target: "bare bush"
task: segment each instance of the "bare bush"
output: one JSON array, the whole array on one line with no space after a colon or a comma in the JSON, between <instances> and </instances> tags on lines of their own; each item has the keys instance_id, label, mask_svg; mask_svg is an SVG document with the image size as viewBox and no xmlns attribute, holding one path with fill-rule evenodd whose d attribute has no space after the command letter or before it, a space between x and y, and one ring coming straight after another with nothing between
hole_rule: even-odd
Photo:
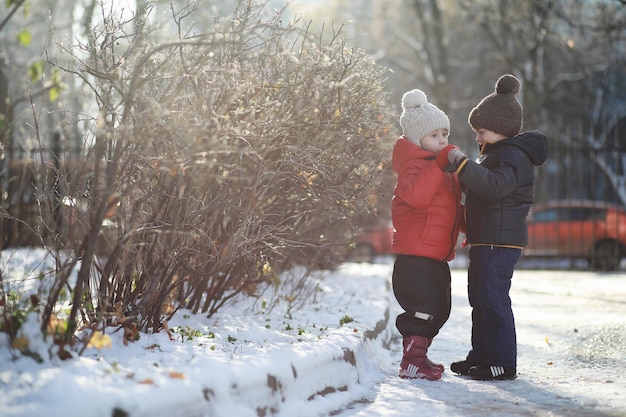
<instances>
[{"instance_id":1,"label":"bare bush","mask_svg":"<svg viewBox=\"0 0 626 417\"><path fill-rule=\"evenodd\" d=\"M100 113L93 133L94 141L85 158L66 183L77 200L86 195L87 209L73 222L75 260L82 259L73 293L68 338L81 322L131 325L155 331L181 307L211 316L229 299L238 293L256 294L264 284L280 285L279 274L297 264L309 270L340 261L356 221L369 221L376 213L366 197L375 192L381 176L381 161L387 157L389 122L385 108L384 71L359 51L349 49L339 30L310 34L307 25L299 21L283 24L279 16L267 17L255 5L243 1L231 18L214 21L209 34L153 44L145 33L124 33L122 24L96 28L81 54L73 50L80 66L64 69L81 77L93 89ZM106 231L110 246L102 264L95 264L98 243ZM182 10L172 16L181 33L184 17L193 16L193 10ZM52 314L55 303L54 290L44 314L44 327ZM57 279L56 290L68 285L69 273ZM126 48L118 52L123 39Z\"/></svg>"}]
</instances>

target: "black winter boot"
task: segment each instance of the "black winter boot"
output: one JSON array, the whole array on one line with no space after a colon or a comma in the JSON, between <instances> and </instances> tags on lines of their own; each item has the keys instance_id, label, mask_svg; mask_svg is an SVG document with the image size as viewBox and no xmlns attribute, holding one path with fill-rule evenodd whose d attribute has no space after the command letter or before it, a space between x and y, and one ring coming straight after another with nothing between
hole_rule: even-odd
<instances>
[{"instance_id":1,"label":"black winter boot","mask_svg":"<svg viewBox=\"0 0 626 417\"><path fill-rule=\"evenodd\" d=\"M477 366L479 364L466 360L463 361L455 362L451 364L450 369L451 371L456 373L460 375L466 376L469 375L469 370L473 367Z\"/></svg>"},{"instance_id":2,"label":"black winter boot","mask_svg":"<svg viewBox=\"0 0 626 417\"><path fill-rule=\"evenodd\" d=\"M512 380L517 377L516 372L516 368L511 367L480 365L481 366L475 366L469 369L469 375L472 379L479 380Z\"/></svg>"}]
</instances>

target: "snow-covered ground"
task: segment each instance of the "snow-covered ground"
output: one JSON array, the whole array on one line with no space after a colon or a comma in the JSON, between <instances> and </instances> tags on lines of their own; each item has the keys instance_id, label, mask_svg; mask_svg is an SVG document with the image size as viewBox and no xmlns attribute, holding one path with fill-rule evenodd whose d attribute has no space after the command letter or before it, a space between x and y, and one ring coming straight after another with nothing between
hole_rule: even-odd
<instances>
[{"instance_id":1,"label":"snow-covered ground","mask_svg":"<svg viewBox=\"0 0 626 417\"><path fill-rule=\"evenodd\" d=\"M275 306L259 300L239 300L209 320L182 311L169 324L174 340L165 333L143 334L138 341L124 346L121 332L107 329L112 346L87 350L82 357L67 361L47 360L39 364L10 350L5 335L0 333L0 416L162 417L255 416L299 417L332 415L341 417L392 416L626 416L626 377L626 274L565 271L516 271L512 293L518 332L518 380L480 383L446 371L441 381L403 380L395 377L401 354L400 340L392 324L399 309L390 291L391 259L386 257L375 264L345 264L335 272L319 272L312 302L298 309L286 302L289 294L279 294ZM433 343L428 356L448 367L451 362L464 358L469 348L470 312L466 295L466 269L453 269L453 308L451 317ZM39 273L51 267L39 251L3 251L0 260L4 290L20 291L40 284ZM45 357L47 348L31 333L36 324L35 316L24 327L32 348Z\"/></svg>"}]
</instances>

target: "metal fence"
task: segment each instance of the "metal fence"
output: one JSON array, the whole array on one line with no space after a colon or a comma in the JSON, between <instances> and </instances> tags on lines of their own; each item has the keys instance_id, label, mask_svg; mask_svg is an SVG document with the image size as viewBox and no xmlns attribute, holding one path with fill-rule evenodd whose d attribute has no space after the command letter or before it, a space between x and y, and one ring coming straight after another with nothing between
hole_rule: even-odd
<instances>
[{"instance_id":1,"label":"metal fence","mask_svg":"<svg viewBox=\"0 0 626 417\"><path fill-rule=\"evenodd\" d=\"M535 206L529 220L530 242L519 267L549 269L592 269L600 271L622 270L626 269L623 259L626 255L626 212L624 207L626 192L624 164L626 157L626 147L616 128L597 136L584 135L582 128L576 127L564 132L547 133L549 145L549 157L546 163L537 169Z\"/></svg>"},{"instance_id":2,"label":"metal fence","mask_svg":"<svg viewBox=\"0 0 626 417\"><path fill-rule=\"evenodd\" d=\"M556 269L567 269L626 270L626 212L622 214L626 197L626 139L622 140L616 131L606 136L606 140L584 137L580 131L548 133L549 155L547 162L536 170L536 198L529 224L531 242L519 264L519 268ZM2 188L6 197L2 201L3 206L15 219L0 218L0 234L2 238L2 248L18 246L41 244L43 233L59 233L63 227L62 219L56 219L56 229L42 225L36 194L42 190L54 191L57 180L55 174L64 163L61 158L52 158L57 164L43 164L34 162L42 158L14 159L9 166L5 165L8 175L3 175ZM461 267L467 254L460 248L457 264ZM618 258L618 265L613 268L607 258ZM537 212L545 204L547 211ZM605 201L612 205L610 209L604 206ZM53 169L42 170L43 165Z\"/></svg>"},{"instance_id":3,"label":"metal fence","mask_svg":"<svg viewBox=\"0 0 626 417\"><path fill-rule=\"evenodd\" d=\"M50 141L51 146L46 148L32 148L27 150L17 147L8 147L0 161L0 235L2 248L26 246L41 246L47 237L58 235L65 232L60 210L60 198L51 198L62 194L60 172L68 169L68 160L76 160L80 150L66 151L62 149L60 134L53 134Z\"/></svg>"}]
</instances>

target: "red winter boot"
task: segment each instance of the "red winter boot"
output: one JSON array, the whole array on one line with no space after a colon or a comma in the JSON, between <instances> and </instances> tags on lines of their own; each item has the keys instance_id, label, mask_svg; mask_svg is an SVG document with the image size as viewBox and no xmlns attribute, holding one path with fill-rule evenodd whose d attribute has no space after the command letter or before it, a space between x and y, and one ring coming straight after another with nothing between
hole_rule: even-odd
<instances>
[{"instance_id":1,"label":"red winter boot","mask_svg":"<svg viewBox=\"0 0 626 417\"><path fill-rule=\"evenodd\" d=\"M426 379L432 381L441 379L443 371L439 368L435 366L431 366L426 355L429 343L429 339L421 336L412 336L403 338L403 357L400 365L399 376L402 378L407 378Z\"/></svg>"},{"instance_id":2,"label":"red winter boot","mask_svg":"<svg viewBox=\"0 0 626 417\"><path fill-rule=\"evenodd\" d=\"M434 362L429 359L427 359L430 366L432 367L436 367L440 369L443 372L445 368L444 365L440 364ZM433 339L429 339L428 342L429 349L432 343Z\"/></svg>"}]
</instances>

